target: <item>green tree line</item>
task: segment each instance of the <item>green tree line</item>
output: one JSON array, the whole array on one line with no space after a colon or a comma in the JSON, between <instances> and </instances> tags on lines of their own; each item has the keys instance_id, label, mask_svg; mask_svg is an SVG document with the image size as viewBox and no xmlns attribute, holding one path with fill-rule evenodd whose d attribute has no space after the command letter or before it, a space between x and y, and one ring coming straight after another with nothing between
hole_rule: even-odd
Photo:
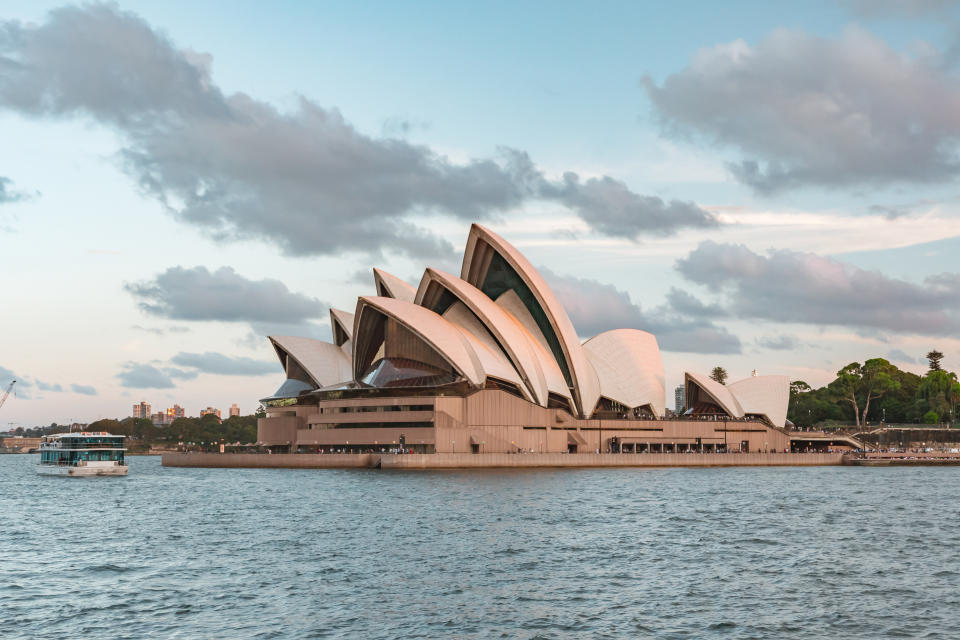
<instances>
[{"instance_id":1,"label":"green tree line","mask_svg":"<svg viewBox=\"0 0 960 640\"><path fill-rule=\"evenodd\" d=\"M796 426L805 427L827 422L850 422L857 426L884 420L888 423L909 423L934 425L955 423L960 402L960 383L955 373L943 370L941 364L943 353L933 350L926 355L930 366L923 376L901 370L882 357L851 363L839 370L835 379L824 387L813 389L804 381L794 381L791 385L788 417Z\"/></svg>"},{"instance_id":2,"label":"green tree line","mask_svg":"<svg viewBox=\"0 0 960 640\"><path fill-rule=\"evenodd\" d=\"M221 422L215 415L210 414L200 417L185 417L174 420L170 425L156 426L147 418L102 419L91 423L84 428L88 431L103 431L118 435L125 435L131 439L126 445L132 450L148 449L151 445L174 446L181 442L198 444L203 443L247 444L254 443L257 437L257 421L258 415L232 416ZM30 437L67 432L70 426L53 423L48 426L17 430L19 435Z\"/></svg>"}]
</instances>

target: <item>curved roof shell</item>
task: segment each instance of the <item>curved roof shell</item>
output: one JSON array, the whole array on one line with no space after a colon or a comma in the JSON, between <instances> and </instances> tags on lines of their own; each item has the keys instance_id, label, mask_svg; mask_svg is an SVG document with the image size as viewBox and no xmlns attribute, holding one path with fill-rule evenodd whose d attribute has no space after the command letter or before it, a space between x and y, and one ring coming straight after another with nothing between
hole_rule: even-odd
<instances>
[{"instance_id":1,"label":"curved roof shell","mask_svg":"<svg viewBox=\"0 0 960 640\"><path fill-rule=\"evenodd\" d=\"M471 284L451 274L429 268L425 272L416 296L416 303L446 314L445 306L451 303L452 298L464 305L483 325L512 364L533 401L547 407L549 393L553 392L569 398L569 392L559 368L552 356L529 333L517 319ZM453 298L446 296L445 292L449 293Z\"/></svg>"},{"instance_id":2,"label":"curved roof shell","mask_svg":"<svg viewBox=\"0 0 960 640\"><path fill-rule=\"evenodd\" d=\"M353 361L354 378L359 378L363 372L359 369L367 364L360 361L366 348L359 342L364 338L359 329L363 322L366 309L373 309L390 318L409 330L446 360L449 365L475 386L482 386L487 376L499 378L520 386L522 382L513 367L501 356L491 351L465 329L458 327L433 311L412 303L385 297L364 296L359 299L356 313L354 334L357 338Z\"/></svg>"},{"instance_id":3,"label":"curved roof shell","mask_svg":"<svg viewBox=\"0 0 960 640\"><path fill-rule=\"evenodd\" d=\"M565 311L544 279L519 251L499 236L480 225L472 224L464 256L461 277L493 299L501 296L503 287L516 288L501 282L495 287L489 278L491 266L498 256L522 282L523 292L518 291L533 316L543 319L541 329L560 368L572 392L574 401L581 416L586 417L596 404L600 396L598 379L587 359L575 330Z\"/></svg>"},{"instance_id":4,"label":"curved roof shell","mask_svg":"<svg viewBox=\"0 0 960 640\"><path fill-rule=\"evenodd\" d=\"M330 315L331 327L333 334L334 342L337 346L341 346L346 342L353 338L354 314L343 310L337 309L330 307Z\"/></svg>"},{"instance_id":5,"label":"curved roof shell","mask_svg":"<svg viewBox=\"0 0 960 640\"><path fill-rule=\"evenodd\" d=\"M289 377L291 372L291 359L307 374L316 387L328 386L352 379L352 370L349 358L340 347L328 342L303 337L281 336L268 336Z\"/></svg>"},{"instance_id":6,"label":"curved roof shell","mask_svg":"<svg viewBox=\"0 0 960 640\"><path fill-rule=\"evenodd\" d=\"M416 294L416 289L411 285L400 278L378 268L373 269L376 290L378 296L392 298L403 301L409 302L413 302Z\"/></svg>"},{"instance_id":7,"label":"curved roof shell","mask_svg":"<svg viewBox=\"0 0 960 640\"><path fill-rule=\"evenodd\" d=\"M775 375L749 377L727 385L729 390L737 400L746 414L754 414L766 417L769 422L777 427L785 427L789 403L790 383L788 376Z\"/></svg>"},{"instance_id":8,"label":"curved roof shell","mask_svg":"<svg viewBox=\"0 0 960 640\"><path fill-rule=\"evenodd\" d=\"M665 392L665 378L661 355L656 338L650 333L632 329L618 329L601 333L584 343L583 347L598 376L601 395L629 407L650 406L656 416L662 416L664 412Z\"/></svg>"},{"instance_id":9,"label":"curved roof shell","mask_svg":"<svg viewBox=\"0 0 960 640\"><path fill-rule=\"evenodd\" d=\"M731 417L740 418L744 416L744 412L736 398L727 387L706 376L697 373L685 372L685 382L688 384L692 382L698 386L710 398Z\"/></svg>"}]
</instances>

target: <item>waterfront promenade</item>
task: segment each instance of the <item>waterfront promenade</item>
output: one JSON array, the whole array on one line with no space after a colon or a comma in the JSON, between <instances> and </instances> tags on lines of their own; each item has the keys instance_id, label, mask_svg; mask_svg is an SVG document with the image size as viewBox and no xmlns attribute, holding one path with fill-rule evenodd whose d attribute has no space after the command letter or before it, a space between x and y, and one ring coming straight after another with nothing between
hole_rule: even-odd
<instances>
[{"instance_id":1,"label":"waterfront promenade","mask_svg":"<svg viewBox=\"0 0 960 640\"><path fill-rule=\"evenodd\" d=\"M162 465L168 467L233 468L370 468L393 469L466 469L489 468L591 468L614 467L733 467L770 466L826 466L843 464L844 455L839 453L726 453L563 454L555 453L505 454L501 453L479 454L457 453L417 454L275 454L183 453L163 453Z\"/></svg>"}]
</instances>

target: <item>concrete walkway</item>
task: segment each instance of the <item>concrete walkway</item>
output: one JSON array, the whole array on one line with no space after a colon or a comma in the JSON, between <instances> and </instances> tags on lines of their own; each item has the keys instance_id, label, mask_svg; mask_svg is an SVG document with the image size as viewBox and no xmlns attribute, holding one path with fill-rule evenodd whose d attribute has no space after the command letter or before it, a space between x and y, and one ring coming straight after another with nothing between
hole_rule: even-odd
<instances>
[{"instance_id":1,"label":"concrete walkway","mask_svg":"<svg viewBox=\"0 0 960 640\"><path fill-rule=\"evenodd\" d=\"M208 453L164 453L161 459L164 467L249 468L351 468L426 469L513 468L588 468L611 467L723 467L746 466L814 466L839 465L843 463L843 455L839 453L719 453L581 454L543 453L539 454L469 454L465 453L411 454L398 455L386 454L230 454Z\"/></svg>"}]
</instances>

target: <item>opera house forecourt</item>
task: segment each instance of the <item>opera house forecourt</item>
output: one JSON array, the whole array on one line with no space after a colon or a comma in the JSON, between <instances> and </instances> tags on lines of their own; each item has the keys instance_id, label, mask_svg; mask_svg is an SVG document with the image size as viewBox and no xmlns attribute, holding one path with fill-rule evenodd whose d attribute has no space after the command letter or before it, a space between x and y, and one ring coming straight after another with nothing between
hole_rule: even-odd
<instances>
[{"instance_id":1,"label":"opera house forecourt","mask_svg":"<svg viewBox=\"0 0 960 640\"><path fill-rule=\"evenodd\" d=\"M268 413L258 423L258 440L273 453L359 453L382 452L487 454L498 453L784 452L827 447L805 435L791 434L787 420L790 381L784 376L753 376L724 386L698 373L685 373L687 406L680 416L666 416L663 363L655 335L631 328L606 331L582 342L568 316L543 278L517 249L488 229L474 223L469 232L460 277L427 267L417 288L381 270L373 269L374 295L361 295L353 312L330 309L333 343L303 337L269 336L287 378L280 388L262 401ZM852 447L855 443L830 442L832 448Z\"/></svg>"}]
</instances>

